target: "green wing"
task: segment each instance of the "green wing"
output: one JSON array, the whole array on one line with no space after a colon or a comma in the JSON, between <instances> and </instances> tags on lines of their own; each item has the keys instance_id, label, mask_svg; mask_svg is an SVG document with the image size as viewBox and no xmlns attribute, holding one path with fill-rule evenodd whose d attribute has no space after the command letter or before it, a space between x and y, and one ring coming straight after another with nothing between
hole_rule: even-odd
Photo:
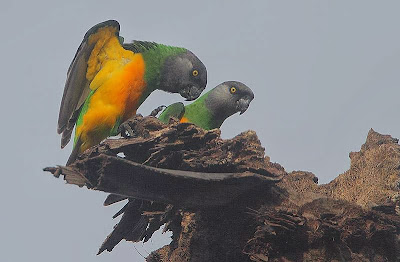
<instances>
[{"instance_id":1,"label":"green wing","mask_svg":"<svg viewBox=\"0 0 400 262\"><path fill-rule=\"evenodd\" d=\"M159 120L165 123L168 123L170 118L170 117L174 117L180 120L183 116L185 113L185 107L183 103L179 102L172 104L165 109L161 114L159 117Z\"/></svg>"}]
</instances>

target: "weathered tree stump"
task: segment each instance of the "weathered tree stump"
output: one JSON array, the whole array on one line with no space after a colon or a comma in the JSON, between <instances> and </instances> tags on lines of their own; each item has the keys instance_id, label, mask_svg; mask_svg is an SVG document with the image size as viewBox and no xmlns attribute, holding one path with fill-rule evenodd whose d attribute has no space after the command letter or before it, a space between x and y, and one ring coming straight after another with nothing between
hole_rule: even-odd
<instances>
[{"instance_id":1,"label":"weathered tree stump","mask_svg":"<svg viewBox=\"0 0 400 262\"><path fill-rule=\"evenodd\" d=\"M121 220L100 248L99 253L105 250L111 251L122 239L130 241L147 241L156 230L165 224L165 229L173 232L172 243L150 254L147 261L359 261L400 261L400 215L399 201L400 147L396 139L381 135L371 130L360 152L350 154L352 162L349 170L328 184L319 186L313 173L298 171L287 174L279 164L272 163L264 155L264 149L253 131L249 131L227 140L220 139L218 130L205 131L191 124L183 124L172 121L168 126L154 118L138 116L130 122L134 136L128 139L109 139L84 153L70 166L45 169L57 176L62 174L68 183L129 197L129 201L117 215L122 215Z\"/></svg>"}]
</instances>

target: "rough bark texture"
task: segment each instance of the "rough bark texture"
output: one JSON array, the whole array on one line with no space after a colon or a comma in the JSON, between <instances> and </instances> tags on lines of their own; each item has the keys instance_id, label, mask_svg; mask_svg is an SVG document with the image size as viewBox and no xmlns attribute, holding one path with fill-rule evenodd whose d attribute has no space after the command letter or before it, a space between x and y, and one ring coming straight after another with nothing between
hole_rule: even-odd
<instances>
[{"instance_id":1,"label":"rough bark texture","mask_svg":"<svg viewBox=\"0 0 400 262\"><path fill-rule=\"evenodd\" d=\"M251 131L243 133L232 139L222 141L217 130L205 131L190 124L171 123L166 125L151 117L137 117L130 123L135 136L128 139L108 140L84 154L71 166L45 169L57 175L63 174L67 182L90 188L130 196L129 202L116 216L123 214L121 220L98 251L110 250L123 239L131 241L148 240L154 231L165 224L165 229L173 232L172 243L150 254L147 261L319 261L400 261L400 212L399 203L400 147L396 139L370 131L366 142L361 148L360 152L350 153L351 168L327 185L317 185L318 180L312 173L300 171L288 173L278 164L270 162L255 133ZM192 172L176 173L157 168L175 169ZM124 157L115 157L123 151Z\"/></svg>"}]
</instances>

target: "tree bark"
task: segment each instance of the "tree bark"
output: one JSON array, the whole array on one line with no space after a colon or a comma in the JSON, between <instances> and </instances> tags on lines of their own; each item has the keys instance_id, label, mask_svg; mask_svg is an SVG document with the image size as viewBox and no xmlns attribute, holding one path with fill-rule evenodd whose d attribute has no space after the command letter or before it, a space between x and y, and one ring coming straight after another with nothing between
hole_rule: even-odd
<instances>
[{"instance_id":1,"label":"tree bark","mask_svg":"<svg viewBox=\"0 0 400 262\"><path fill-rule=\"evenodd\" d=\"M123 217L100 248L99 253L105 250L111 251L121 240L135 241L148 240L154 232L162 226L173 232L172 243L150 254L147 261L352 261L400 261L400 212L399 203L400 147L397 140L371 130L360 152L350 153L351 165L349 170L327 185L317 185L318 180L312 173L300 171L288 173L278 164L270 162L254 131L249 131L227 140L220 139L219 130L206 131L191 124L183 124L173 121L167 126L154 118L137 116L129 122L134 135L128 139L109 139L82 154L71 166L61 166L44 169L58 176L62 174L68 183L129 197L129 203L117 214Z\"/></svg>"}]
</instances>

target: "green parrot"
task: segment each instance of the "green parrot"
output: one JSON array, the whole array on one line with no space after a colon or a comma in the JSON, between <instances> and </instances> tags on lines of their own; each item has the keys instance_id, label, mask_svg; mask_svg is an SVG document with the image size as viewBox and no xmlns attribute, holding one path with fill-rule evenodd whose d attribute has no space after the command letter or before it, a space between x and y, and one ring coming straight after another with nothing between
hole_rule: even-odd
<instances>
[{"instance_id":1,"label":"green parrot","mask_svg":"<svg viewBox=\"0 0 400 262\"><path fill-rule=\"evenodd\" d=\"M109 20L96 25L89 30L85 35L68 70L66 82L60 108L57 132L62 135L61 148L65 147L70 140L73 129L76 124L75 133L74 148L68 161L67 165L73 162L78 154L99 143L108 136L117 134L119 125L133 116L138 108L149 95L156 89L172 93L178 93L188 100L193 100L199 97L206 85L207 79L207 72L203 63L191 52L184 48L168 46L152 42L136 41L123 44L123 38L119 36L120 26L117 21Z\"/></svg>"},{"instance_id":2,"label":"green parrot","mask_svg":"<svg viewBox=\"0 0 400 262\"><path fill-rule=\"evenodd\" d=\"M242 114L248 109L250 102L254 99L254 95L251 89L242 83L235 81L228 81L220 84L190 104L185 106L182 102L175 103L169 106L163 111L159 117L160 121L168 124L170 117L178 118L182 123L187 122L192 123L204 129L208 130L221 127L222 123L230 116L238 112Z\"/></svg>"}]
</instances>

